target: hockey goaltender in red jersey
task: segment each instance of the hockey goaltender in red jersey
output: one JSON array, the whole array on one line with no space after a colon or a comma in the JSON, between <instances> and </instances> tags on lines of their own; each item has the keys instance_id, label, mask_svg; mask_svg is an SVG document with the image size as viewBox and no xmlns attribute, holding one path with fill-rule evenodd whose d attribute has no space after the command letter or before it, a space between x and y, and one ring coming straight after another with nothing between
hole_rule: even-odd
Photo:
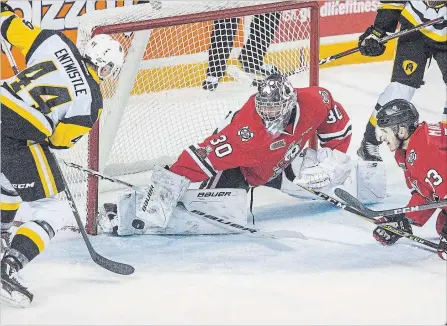
<instances>
[{"instance_id":1,"label":"hockey goaltender in red jersey","mask_svg":"<svg viewBox=\"0 0 447 326\"><path fill-rule=\"evenodd\" d=\"M407 185L411 190L412 196L407 206L412 206L447 199L447 124L441 122L434 124L429 124L425 122L419 123L419 114L413 104L403 99L398 99L389 102L380 109L377 115L377 124L381 132L381 140L387 144L390 150L395 153L395 158L398 165L403 169ZM394 226L403 229L407 232L412 233L411 224L422 227L436 211L436 209L412 212L385 217L378 220L376 224L393 222ZM445 260L447 249L447 207L437 213L436 229L441 238L438 248L438 255ZM379 226L373 232L374 238L385 245L393 244L401 237L383 229Z\"/></svg>"},{"instance_id":2,"label":"hockey goaltender in red jersey","mask_svg":"<svg viewBox=\"0 0 447 326\"><path fill-rule=\"evenodd\" d=\"M228 125L198 145L192 145L182 153L175 163L171 166L170 171L183 176L194 182L213 179L217 176L217 172L237 168L250 186L264 185L278 177L302 150L304 146L314 133L318 134L322 148L327 148L345 153L348 148L351 137L351 128L350 119L341 105L333 100L331 94L325 89L317 87L294 89L284 77L277 73L268 77L260 87L258 93L250 97L241 109L228 117ZM314 179L315 183L323 183L319 186L325 186L323 179ZM330 179L326 178L327 184Z\"/></svg>"},{"instance_id":3,"label":"hockey goaltender in red jersey","mask_svg":"<svg viewBox=\"0 0 447 326\"><path fill-rule=\"evenodd\" d=\"M144 229L134 231L136 227L144 224L131 222L143 211L146 215L145 219L157 226L165 229L177 220L178 208L171 222L171 216L180 199L187 209L188 203L198 204L199 199L206 199L217 192L208 189L226 189L228 195L216 198L197 209L219 217L230 218L242 225L247 224L246 197L249 188L263 185L275 188L285 192L282 185L287 184L300 189L294 182L315 189L325 189L341 184L349 175L352 167L350 157L346 154L351 138L351 123L349 117L340 103L334 101L329 91L321 87L293 88L287 78L279 74L271 74L258 87L258 92L250 97L243 107L236 111L228 114L224 122L214 133L199 144L191 145L182 152L174 164L168 169L158 166L154 166L149 187L148 195L137 204L138 198L131 200L126 196L116 204L104 204L105 216L112 221L118 214L118 235L137 234L144 233ZM317 150L304 147L308 141L317 132L321 147ZM222 201L221 209L215 205L217 201ZM134 209L131 205L140 207L139 211ZM123 215L131 216L124 219Z\"/></svg>"}]
</instances>

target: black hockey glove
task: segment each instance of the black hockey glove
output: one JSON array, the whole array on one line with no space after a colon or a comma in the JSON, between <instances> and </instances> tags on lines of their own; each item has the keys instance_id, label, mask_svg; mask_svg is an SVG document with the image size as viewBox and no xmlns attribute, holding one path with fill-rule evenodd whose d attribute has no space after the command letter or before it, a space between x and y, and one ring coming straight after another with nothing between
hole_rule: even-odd
<instances>
[{"instance_id":1,"label":"black hockey glove","mask_svg":"<svg viewBox=\"0 0 447 326\"><path fill-rule=\"evenodd\" d=\"M386 48L384 44L379 43L379 39L385 36L387 34L376 27L370 26L359 38L358 46L360 51L362 55L367 56L373 56L371 57L379 56L383 54Z\"/></svg>"},{"instance_id":2,"label":"black hockey glove","mask_svg":"<svg viewBox=\"0 0 447 326\"><path fill-rule=\"evenodd\" d=\"M447 260L447 222L443 227L440 233L440 237L438 247L437 249L438 255L441 259Z\"/></svg>"},{"instance_id":3,"label":"black hockey glove","mask_svg":"<svg viewBox=\"0 0 447 326\"><path fill-rule=\"evenodd\" d=\"M376 220L374 224L387 224L395 228L400 229L404 231L412 234L412 229L409 221L403 213L386 217L382 217ZM393 245L397 240L401 238L401 236L394 233L386 230L379 226L373 231L374 238L383 245L386 246Z\"/></svg>"}]
</instances>

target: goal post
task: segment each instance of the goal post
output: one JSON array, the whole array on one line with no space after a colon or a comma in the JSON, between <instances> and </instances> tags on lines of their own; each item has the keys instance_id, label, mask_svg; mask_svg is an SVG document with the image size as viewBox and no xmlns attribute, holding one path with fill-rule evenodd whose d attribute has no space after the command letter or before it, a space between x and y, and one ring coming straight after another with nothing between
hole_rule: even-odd
<instances>
[{"instance_id":1,"label":"goal post","mask_svg":"<svg viewBox=\"0 0 447 326\"><path fill-rule=\"evenodd\" d=\"M95 35L105 33L120 41L126 54L124 66L116 81L105 81L101 84L104 106L101 118L89 134L82 139L71 149L59 155L64 160L76 163L138 185L144 185L151 167L155 164L171 164L184 148L193 143L199 142L215 129L219 121L224 118L227 112L241 107L256 88L228 74L221 78L216 91L208 91L201 88L208 66L208 52L214 21L235 18L237 29L231 32L234 36L233 46L226 65L240 65L239 55L250 32L250 24L255 16L273 13L282 13L272 41L264 57L264 62L275 66L285 73L299 68L304 72L289 78L295 87L318 86L319 66L319 1L259 1L229 0L224 1L167 1L158 6L149 3L96 11L80 17L77 46L81 48ZM116 200L110 191L115 189L105 181L99 181L69 167L64 167L64 172L78 205L85 214L87 231L91 234L96 234L98 208L102 200ZM262 25L257 27L259 37L264 38ZM316 147L316 136L311 141L310 146Z\"/></svg>"}]
</instances>

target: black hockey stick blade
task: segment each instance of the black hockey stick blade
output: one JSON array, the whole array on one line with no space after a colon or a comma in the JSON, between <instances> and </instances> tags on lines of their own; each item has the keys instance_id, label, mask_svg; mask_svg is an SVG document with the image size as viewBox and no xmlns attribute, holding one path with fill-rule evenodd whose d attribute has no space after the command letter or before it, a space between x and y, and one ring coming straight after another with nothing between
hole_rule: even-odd
<instances>
[{"instance_id":1,"label":"black hockey stick blade","mask_svg":"<svg viewBox=\"0 0 447 326\"><path fill-rule=\"evenodd\" d=\"M94 253L90 253L93 261L102 267L108 270L117 274L124 275L129 275L133 273L134 273L135 269L133 266L126 264L114 261L113 261L102 256L96 252L92 252Z\"/></svg>"},{"instance_id":2,"label":"black hockey stick blade","mask_svg":"<svg viewBox=\"0 0 447 326\"><path fill-rule=\"evenodd\" d=\"M334 191L335 195L337 196L344 201L349 205L352 206L360 212L365 215L369 217L374 217L371 210L369 209L362 203L356 198L346 191L340 188L336 188Z\"/></svg>"}]
</instances>

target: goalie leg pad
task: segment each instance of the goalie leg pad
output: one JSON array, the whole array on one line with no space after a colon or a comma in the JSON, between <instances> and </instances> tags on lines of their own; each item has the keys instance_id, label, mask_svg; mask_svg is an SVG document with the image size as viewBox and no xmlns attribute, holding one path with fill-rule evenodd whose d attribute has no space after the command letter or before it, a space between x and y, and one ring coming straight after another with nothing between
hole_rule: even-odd
<instances>
[{"instance_id":1,"label":"goalie leg pad","mask_svg":"<svg viewBox=\"0 0 447 326\"><path fill-rule=\"evenodd\" d=\"M182 198L190 183L190 180L182 176L176 174L159 166L154 166L153 171L150 185L149 185L148 190L141 204L139 211L147 215L150 221L156 225L166 229L178 201Z\"/></svg>"},{"instance_id":2,"label":"goalie leg pad","mask_svg":"<svg viewBox=\"0 0 447 326\"><path fill-rule=\"evenodd\" d=\"M149 234L212 234L233 233L234 231L229 232L222 224L216 224L208 219L205 219L189 212L195 209L208 214L219 216L241 225L246 226L248 209L247 202L247 192L243 189L237 189L224 188L218 189L187 190L182 200L186 209L179 205L175 209L169 223L166 228L161 228L154 224L147 216L136 209L145 196L134 192L125 194L120 197L117 203L116 223L117 227L117 234L121 236L126 235Z\"/></svg>"}]
</instances>

